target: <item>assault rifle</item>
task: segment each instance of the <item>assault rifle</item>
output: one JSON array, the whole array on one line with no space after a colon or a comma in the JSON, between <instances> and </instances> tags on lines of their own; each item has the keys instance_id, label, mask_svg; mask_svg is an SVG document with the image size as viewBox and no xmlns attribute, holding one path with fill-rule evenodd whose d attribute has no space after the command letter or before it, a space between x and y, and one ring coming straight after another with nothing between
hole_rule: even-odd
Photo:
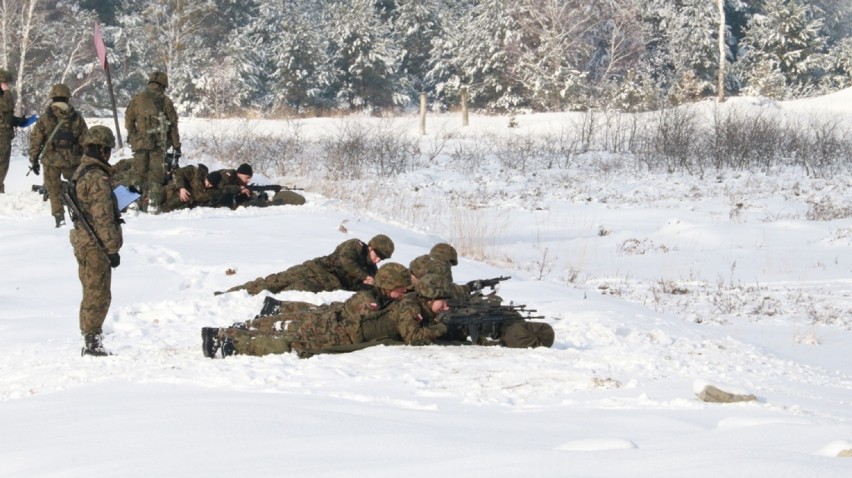
<instances>
[{"instance_id":1,"label":"assault rifle","mask_svg":"<svg viewBox=\"0 0 852 478\"><path fill-rule=\"evenodd\" d=\"M43 201L47 201L49 196L47 189L44 185L39 185L35 184L31 187L33 192L36 192L42 195L42 199Z\"/></svg>"},{"instance_id":2,"label":"assault rifle","mask_svg":"<svg viewBox=\"0 0 852 478\"><path fill-rule=\"evenodd\" d=\"M504 326L520 321L531 319L544 319L544 316L530 315L538 311L534 309L527 309L525 305L498 305L485 302L476 302L453 300L448 300L450 310L439 315L438 321L444 323L448 329L447 336L451 338L465 338L469 335L472 342L476 344L480 337L486 337L497 340L501 337L501 332Z\"/></svg>"},{"instance_id":3,"label":"assault rifle","mask_svg":"<svg viewBox=\"0 0 852 478\"><path fill-rule=\"evenodd\" d=\"M71 181L62 181L62 201L68 208L71 219L75 226L80 225L90 236L96 243L97 247L103 252L104 256L108 257L108 253L104 244L85 215L78 206L76 191L71 190L75 189L76 183Z\"/></svg>"},{"instance_id":4,"label":"assault rifle","mask_svg":"<svg viewBox=\"0 0 852 478\"><path fill-rule=\"evenodd\" d=\"M253 193L251 197L241 195L237 195L235 198L237 206L238 205L254 199L259 199L264 201L268 201L269 197L267 193L269 191L277 193L283 190L293 191L294 190L303 190L302 188L290 187L272 184L268 185L262 185L250 184L244 187Z\"/></svg>"},{"instance_id":5,"label":"assault rifle","mask_svg":"<svg viewBox=\"0 0 852 478\"><path fill-rule=\"evenodd\" d=\"M490 287L493 291L497 285L501 282L509 279L512 277L504 276L488 279L482 279L471 281L466 284L472 291L480 291L486 287Z\"/></svg>"}]
</instances>

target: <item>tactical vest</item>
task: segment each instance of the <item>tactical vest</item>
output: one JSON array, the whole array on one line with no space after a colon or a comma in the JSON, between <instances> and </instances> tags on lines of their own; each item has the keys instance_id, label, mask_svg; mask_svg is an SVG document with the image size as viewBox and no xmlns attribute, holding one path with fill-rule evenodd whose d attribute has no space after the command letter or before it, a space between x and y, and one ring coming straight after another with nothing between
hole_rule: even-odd
<instances>
[{"instance_id":1,"label":"tactical vest","mask_svg":"<svg viewBox=\"0 0 852 478\"><path fill-rule=\"evenodd\" d=\"M77 142L73 132L72 127L77 116L76 111L72 111L65 119L59 119L49 106L46 116L48 117L48 129L50 132L49 142L45 144L45 148L49 148L53 151L69 151L73 149L77 146Z\"/></svg>"}]
</instances>

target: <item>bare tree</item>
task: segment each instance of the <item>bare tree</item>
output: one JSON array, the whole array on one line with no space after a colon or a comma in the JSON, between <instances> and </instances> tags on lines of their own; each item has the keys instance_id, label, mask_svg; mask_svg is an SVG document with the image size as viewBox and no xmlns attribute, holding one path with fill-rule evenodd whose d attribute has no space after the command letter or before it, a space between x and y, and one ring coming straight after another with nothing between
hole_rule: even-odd
<instances>
[{"instance_id":1,"label":"bare tree","mask_svg":"<svg viewBox=\"0 0 852 478\"><path fill-rule=\"evenodd\" d=\"M20 37L20 52L18 60L18 68L15 83L15 89L18 93L16 98L15 109L16 113L20 114L23 108L23 99L21 93L23 86L23 80L27 65L26 60L27 54L33 42L33 36L38 25L43 22L43 13L35 9L40 0L23 0L20 5L20 14L21 22L19 31Z\"/></svg>"}]
</instances>

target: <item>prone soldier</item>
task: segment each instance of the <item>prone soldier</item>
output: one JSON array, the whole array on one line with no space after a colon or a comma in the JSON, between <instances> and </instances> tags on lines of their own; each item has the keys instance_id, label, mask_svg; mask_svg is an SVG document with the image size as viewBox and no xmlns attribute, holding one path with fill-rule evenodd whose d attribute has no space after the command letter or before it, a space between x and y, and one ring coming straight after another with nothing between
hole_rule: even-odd
<instances>
[{"instance_id":1,"label":"prone soldier","mask_svg":"<svg viewBox=\"0 0 852 478\"><path fill-rule=\"evenodd\" d=\"M339 244L332 254L312 259L281 272L258 278L227 290L227 292L245 290L253 296L264 290L276 293L286 290L296 290L314 292L342 290L357 291L372 284L377 270L377 264L383 260L390 258L394 251L394 243L388 236L381 234L375 236L366 243L354 238Z\"/></svg>"}]
</instances>

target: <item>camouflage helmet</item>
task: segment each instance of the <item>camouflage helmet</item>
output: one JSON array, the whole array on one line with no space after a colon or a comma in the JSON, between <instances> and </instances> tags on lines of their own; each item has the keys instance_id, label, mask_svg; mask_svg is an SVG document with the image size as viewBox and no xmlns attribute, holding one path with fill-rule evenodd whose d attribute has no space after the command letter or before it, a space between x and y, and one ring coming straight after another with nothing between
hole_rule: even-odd
<instances>
[{"instance_id":1,"label":"camouflage helmet","mask_svg":"<svg viewBox=\"0 0 852 478\"><path fill-rule=\"evenodd\" d=\"M56 84L51 88L49 95L50 98L66 98L66 99L71 97L71 92L68 86L62 83Z\"/></svg>"},{"instance_id":2,"label":"camouflage helmet","mask_svg":"<svg viewBox=\"0 0 852 478\"><path fill-rule=\"evenodd\" d=\"M445 243L437 243L430 251L430 255L437 259L442 260L449 263L453 266L458 265L458 256L457 252L455 248L449 244Z\"/></svg>"},{"instance_id":3,"label":"camouflage helmet","mask_svg":"<svg viewBox=\"0 0 852 478\"><path fill-rule=\"evenodd\" d=\"M11 81L11 72L8 71L4 69L0 69L0 82L7 83Z\"/></svg>"},{"instance_id":4,"label":"camouflage helmet","mask_svg":"<svg viewBox=\"0 0 852 478\"><path fill-rule=\"evenodd\" d=\"M415 286L415 290L418 296L429 299L447 299L452 297L451 283L449 279L437 274L427 274L419 280Z\"/></svg>"},{"instance_id":5,"label":"camouflage helmet","mask_svg":"<svg viewBox=\"0 0 852 478\"><path fill-rule=\"evenodd\" d=\"M376 253L381 259L388 259L392 256L395 247L393 242L387 235L379 234L370 239L368 244Z\"/></svg>"},{"instance_id":6,"label":"camouflage helmet","mask_svg":"<svg viewBox=\"0 0 852 478\"><path fill-rule=\"evenodd\" d=\"M149 80L148 78L149 83L152 82L156 83L160 85L164 88L168 88L168 78L166 73L161 71L154 71L149 74Z\"/></svg>"},{"instance_id":7,"label":"camouflage helmet","mask_svg":"<svg viewBox=\"0 0 852 478\"><path fill-rule=\"evenodd\" d=\"M419 256L413 260L411 262L409 266L411 274L418 278L422 278L428 274L434 274L449 278L451 273L449 265L445 262L436 259L432 256L427 254Z\"/></svg>"},{"instance_id":8,"label":"camouflage helmet","mask_svg":"<svg viewBox=\"0 0 852 478\"><path fill-rule=\"evenodd\" d=\"M391 262L383 265L378 271L375 276L375 286L381 289L389 291L401 287L409 288L411 285L411 275L409 270L400 264Z\"/></svg>"},{"instance_id":9,"label":"camouflage helmet","mask_svg":"<svg viewBox=\"0 0 852 478\"><path fill-rule=\"evenodd\" d=\"M83 141L83 146L92 145L90 144L111 148L115 148L115 138L112 131L108 127L100 125L96 125L86 131Z\"/></svg>"}]
</instances>

